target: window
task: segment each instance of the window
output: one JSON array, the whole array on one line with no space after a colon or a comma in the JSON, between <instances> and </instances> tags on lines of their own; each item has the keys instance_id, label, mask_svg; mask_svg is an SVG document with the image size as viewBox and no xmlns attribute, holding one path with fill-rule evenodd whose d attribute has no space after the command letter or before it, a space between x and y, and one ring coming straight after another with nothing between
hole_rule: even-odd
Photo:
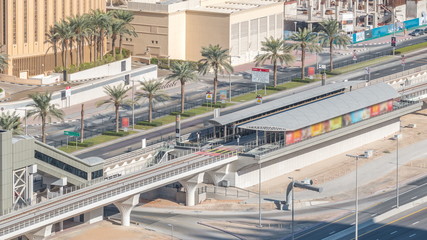
<instances>
[{"instance_id":1,"label":"window","mask_svg":"<svg viewBox=\"0 0 427 240\"><path fill-rule=\"evenodd\" d=\"M95 171L91 173L91 178L92 180L103 176L103 169L101 169L96 171Z\"/></svg>"},{"instance_id":2,"label":"window","mask_svg":"<svg viewBox=\"0 0 427 240\"><path fill-rule=\"evenodd\" d=\"M38 151L35 151L35 158L47 163L58 168L68 172L74 175L87 180L87 172L83 171L56 159ZM96 176L100 173L93 173L91 174Z\"/></svg>"},{"instance_id":3,"label":"window","mask_svg":"<svg viewBox=\"0 0 427 240\"><path fill-rule=\"evenodd\" d=\"M23 12L24 18L24 43L27 43L28 41L28 0L24 0L23 2L24 6L24 14Z\"/></svg>"},{"instance_id":4,"label":"window","mask_svg":"<svg viewBox=\"0 0 427 240\"><path fill-rule=\"evenodd\" d=\"M16 20L17 22L16 16L16 12L17 10L16 3L17 5L16 1L13 1L13 44L16 44L17 42L17 35L16 30L17 32L16 25Z\"/></svg>"},{"instance_id":5,"label":"window","mask_svg":"<svg viewBox=\"0 0 427 240\"><path fill-rule=\"evenodd\" d=\"M34 0L34 41L37 42L38 42L38 0Z\"/></svg>"},{"instance_id":6,"label":"window","mask_svg":"<svg viewBox=\"0 0 427 240\"><path fill-rule=\"evenodd\" d=\"M48 31L48 17L47 19L48 15L48 4L47 0L44 0L44 25L45 39L46 41L46 34Z\"/></svg>"},{"instance_id":7,"label":"window","mask_svg":"<svg viewBox=\"0 0 427 240\"><path fill-rule=\"evenodd\" d=\"M54 24L57 20L57 0L53 0L54 3L53 8L54 17L53 22Z\"/></svg>"}]
</instances>

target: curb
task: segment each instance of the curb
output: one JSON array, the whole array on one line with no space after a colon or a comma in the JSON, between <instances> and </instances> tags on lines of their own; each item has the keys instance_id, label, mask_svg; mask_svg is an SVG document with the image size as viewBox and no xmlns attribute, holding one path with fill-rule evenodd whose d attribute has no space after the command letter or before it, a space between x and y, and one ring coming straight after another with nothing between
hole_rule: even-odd
<instances>
[{"instance_id":1,"label":"curb","mask_svg":"<svg viewBox=\"0 0 427 240\"><path fill-rule=\"evenodd\" d=\"M56 122L46 123L46 125L54 125L68 123L79 121L81 120L79 119L72 119L70 120L63 121L59 122ZM28 124L27 126L29 127L40 126L42 125L40 124Z\"/></svg>"},{"instance_id":2,"label":"curb","mask_svg":"<svg viewBox=\"0 0 427 240\"><path fill-rule=\"evenodd\" d=\"M358 229L359 231L362 229L374 224L382 221L386 219L394 216L400 213L418 206L422 204L427 202L427 196L424 196L424 197L414 201L406 204L377 216L372 219L365 222L359 225ZM323 239L324 240L333 240L341 238L345 236L354 232L355 231L354 227L350 227L346 229Z\"/></svg>"},{"instance_id":3,"label":"curb","mask_svg":"<svg viewBox=\"0 0 427 240\"><path fill-rule=\"evenodd\" d=\"M388 44L392 42L388 40L387 41L381 42L369 43L365 44L361 43L355 44L352 46L368 46L377 45ZM412 37L408 37L404 38L396 41L399 42L410 40L414 38Z\"/></svg>"}]
</instances>

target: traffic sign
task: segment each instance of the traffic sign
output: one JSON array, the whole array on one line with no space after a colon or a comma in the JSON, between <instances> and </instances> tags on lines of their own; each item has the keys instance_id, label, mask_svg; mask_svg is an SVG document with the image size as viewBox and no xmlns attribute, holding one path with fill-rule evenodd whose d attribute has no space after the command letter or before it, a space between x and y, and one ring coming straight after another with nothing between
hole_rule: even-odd
<instances>
[{"instance_id":1,"label":"traffic sign","mask_svg":"<svg viewBox=\"0 0 427 240\"><path fill-rule=\"evenodd\" d=\"M357 61L357 55L356 50L353 50L353 61Z\"/></svg>"},{"instance_id":2,"label":"traffic sign","mask_svg":"<svg viewBox=\"0 0 427 240\"><path fill-rule=\"evenodd\" d=\"M365 67L365 73L368 74L370 73L370 68L369 67Z\"/></svg>"},{"instance_id":3,"label":"traffic sign","mask_svg":"<svg viewBox=\"0 0 427 240\"><path fill-rule=\"evenodd\" d=\"M326 65L323 65L319 64L318 67L318 69L326 69Z\"/></svg>"},{"instance_id":4,"label":"traffic sign","mask_svg":"<svg viewBox=\"0 0 427 240\"><path fill-rule=\"evenodd\" d=\"M262 104L262 96L261 95L257 95L256 100L257 98L256 103L258 104Z\"/></svg>"},{"instance_id":5,"label":"traffic sign","mask_svg":"<svg viewBox=\"0 0 427 240\"><path fill-rule=\"evenodd\" d=\"M269 84L269 69L261 68L252 68L252 82L265 83Z\"/></svg>"},{"instance_id":6,"label":"traffic sign","mask_svg":"<svg viewBox=\"0 0 427 240\"><path fill-rule=\"evenodd\" d=\"M208 91L206 93L206 100L211 100L213 96L212 97L212 92Z\"/></svg>"},{"instance_id":7,"label":"traffic sign","mask_svg":"<svg viewBox=\"0 0 427 240\"><path fill-rule=\"evenodd\" d=\"M71 87L70 86L66 86L65 95L66 97L70 97L71 95Z\"/></svg>"},{"instance_id":8,"label":"traffic sign","mask_svg":"<svg viewBox=\"0 0 427 240\"><path fill-rule=\"evenodd\" d=\"M405 65L406 61L405 63L405 56L403 55L401 55L401 64L404 65Z\"/></svg>"},{"instance_id":9,"label":"traffic sign","mask_svg":"<svg viewBox=\"0 0 427 240\"><path fill-rule=\"evenodd\" d=\"M71 131L64 131L64 135L71 136L80 137L80 133Z\"/></svg>"}]
</instances>

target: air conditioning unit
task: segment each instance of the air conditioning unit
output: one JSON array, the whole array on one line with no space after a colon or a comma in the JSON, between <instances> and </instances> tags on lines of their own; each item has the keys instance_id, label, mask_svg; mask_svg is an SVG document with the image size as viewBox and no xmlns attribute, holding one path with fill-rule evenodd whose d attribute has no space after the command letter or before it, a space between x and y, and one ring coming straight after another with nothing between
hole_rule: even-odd
<instances>
[{"instance_id":1,"label":"air conditioning unit","mask_svg":"<svg viewBox=\"0 0 427 240\"><path fill-rule=\"evenodd\" d=\"M220 182L220 186L225 187L230 187L230 181L226 180L224 180Z\"/></svg>"}]
</instances>

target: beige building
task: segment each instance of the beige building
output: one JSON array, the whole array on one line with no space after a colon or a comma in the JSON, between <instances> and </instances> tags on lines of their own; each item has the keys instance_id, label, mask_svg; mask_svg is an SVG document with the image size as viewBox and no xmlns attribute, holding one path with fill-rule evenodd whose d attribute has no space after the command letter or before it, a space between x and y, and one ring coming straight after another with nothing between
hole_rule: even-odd
<instances>
[{"instance_id":1,"label":"beige building","mask_svg":"<svg viewBox=\"0 0 427 240\"><path fill-rule=\"evenodd\" d=\"M2 22L0 26L0 43L2 46L2 53L6 53L10 61L6 72L11 75L25 77L40 74L53 69L54 63L53 51L49 44L44 42L46 39L45 34L54 22L75 15L81 15L89 12L93 9L100 9L105 11L105 0L4 0L0 2L0 11Z\"/></svg>"},{"instance_id":2,"label":"beige building","mask_svg":"<svg viewBox=\"0 0 427 240\"><path fill-rule=\"evenodd\" d=\"M137 39L129 37L124 39L124 47L130 49L134 55L147 57L154 56L174 59L197 60L201 58L200 49L204 46L219 44L223 47L231 50L233 64L249 62L257 55L261 47L261 41L270 36L282 39L283 31L283 2L276 0L237 0L239 1L213 0L135 0L127 2L127 6L119 6L135 13L133 24L138 35ZM116 7L108 7L110 11Z\"/></svg>"}]
</instances>

